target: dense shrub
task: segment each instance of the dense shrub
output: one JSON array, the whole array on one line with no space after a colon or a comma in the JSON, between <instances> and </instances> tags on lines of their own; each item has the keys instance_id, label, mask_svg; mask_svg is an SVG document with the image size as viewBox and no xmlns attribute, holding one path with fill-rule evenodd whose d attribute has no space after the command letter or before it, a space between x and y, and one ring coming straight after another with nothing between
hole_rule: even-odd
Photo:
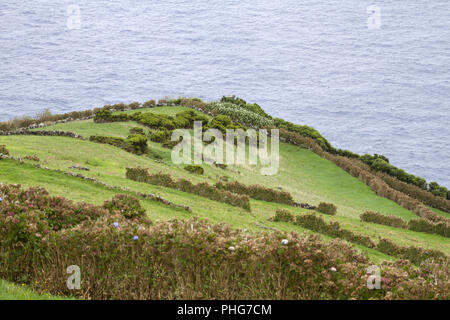
<instances>
[{"instance_id":1,"label":"dense shrub","mask_svg":"<svg viewBox=\"0 0 450 320\"><path fill-rule=\"evenodd\" d=\"M126 140L125 141L126 144L132 147L132 153L140 155L146 153L148 149L146 136L142 134L133 134L129 136L128 136Z\"/></svg>"},{"instance_id":2,"label":"dense shrub","mask_svg":"<svg viewBox=\"0 0 450 320\"><path fill-rule=\"evenodd\" d=\"M390 226L400 228L404 228L404 229L408 228L408 226L406 222L402 219L398 217L385 215L379 213L377 212L367 211L360 215L361 222L362 221L374 223Z\"/></svg>"},{"instance_id":3,"label":"dense shrub","mask_svg":"<svg viewBox=\"0 0 450 320\"><path fill-rule=\"evenodd\" d=\"M293 199L290 193L285 191L280 191L258 185L253 185L247 186L236 181L234 182L219 182L214 185L218 188L230 191L234 193L241 194L245 194L254 199L270 202L281 203L291 205L294 203Z\"/></svg>"},{"instance_id":4,"label":"dense shrub","mask_svg":"<svg viewBox=\"0 0 450 320\"><path fill-rule=\"evenodd\" d=\"M6 145L0 145L0 155L5 155L9 156L10 155L9 151L6 147ZM1 161L1 156L0 159Z\"/></svg>"},{"instance_id":5,"label":"dense shrub","mask_svg":"<svg viewBox=\"0 0 450 320\"><path fill-rule=\"evenodd\" d=\"M205 174L204 173L204 168L198 165L188 165L184 167L185 170L189 172L201 175Z\"/></svg>"},{"instance_id":6,"label":"dense shrub","mask_svg":"<svg viewBox=\"0 0 450 320\"><path fill-rule=\"evenodd\" d=\"M162 128L158 130L151 133L150 136L150 140L154 142L161 143L163 143L170 139L171 135L172 132L166 129L166 128Z\"/></svg>"},{"instance_id":7,"label":"dense shrub","mask_svg":"<svg viewBox=\"0 0 450 320\"><path fill-rule=\"evenodd\" d=\"M168 174L159 173L149 174L147 169L138 167L136 168L127 168L126 178L136 181L177 189L186 192L192 193L215 201L222 202L235 206L241 207L249 211L250 209L250 203L247 195L242 195L223 190L204 182L194 185L189 180L181 179L176 181Z\"/></svg>"},{"instance_id":8,"label":"dense shrub","mask_svg":"<svg viewBox=\"0 0 450 320\"><path fill-rule=\"evenodd\" d=\"M294 215L287 210L283 209L279 209L281 210L277 210L275 215L272 219L272 221L277 222L294 222Z\"/></svg>"},{"instance_id":9,"label":"dense shrub","mask_svg":"<svg viewBox=\"0 0 450 320\"><path fill-rule=\"evenodd\" d=\"M141 105L146 108L154 107L155 105L155 100L149 100L145 102Z\"/></svg>"},{"instance_id":10,"label":"dense shrub","mask_svg":"<svg viewBox=\"0 0 450 320\"><path fill-rule=\"evenodd\" d=\"M133 102L129 104L128 103L128 108L132 110L133 110L137 109L141 107L141 104L138 102Z\"/></svg>"},{"instance_id":11,"label":"dense shrub","mask_svg":"<svg viewBox=\"0 0 450 320\"><path fill-rule=\"evenodd\" d=\"M138 199L132 195L122 194L116 194L112 200L106 201L103 206L106 209L112 214L122 214L125 218L130 219L143 218L145 215L145 209L143 209Z\"/></svg>"},{"instance_id":12,"label":"dense shrub","mask_svg":"<svg viewBox=\"0 0 450 320\"><path fill-rule=\"evenodd\" d=\"M268 127L273 125L273 120L262 116L252 111L242 108L241 106L230 103L215 102L211 103L208 103L206 108L215 115L219 114L228 116L234 121L246 125L257 128L264 127Z\"/></svg>"},{"instance_id":13,"label":"dense shrub","mask_svg":"<svg viewBox=\"0 0 450 320\"><path fill-rule=\"evenodd\" d=\"M318 216L315 214L308 214L304 215L298 215L296 218L295 224L299 225L305 228L333 237L341 238L342 239L371 248L375 248L375 245L369 237L361 235L354 234L352 231L341 228L338 222L333 222L327 223L323 218Z\"/></svg>"},{"instance_id":14,"label":"dense shrub","mask_svg":"<svg viewBox=\"0 0 450 320\"><path fill-rule=\"evenodd\" d=\"M246 101L233 95L234 96L224 96L221 98L221 102L225 103L229 103L240 106L241 108L246 109L263 117L271 119L272 117L269 115L257 104L256 103L252 104L247 103Z\"/></svg>"},{"instance_id":15,"label":"dense shrub","mask_svg":"<svg viewBox=\"0 0 450 320\"><path fill-rule=\"evenodd\" d=\"M317 209L317 211L325 214L334 215L337 213L337 208L334 204L321 202L318 206Z\"/></svg>"}]
</instances>

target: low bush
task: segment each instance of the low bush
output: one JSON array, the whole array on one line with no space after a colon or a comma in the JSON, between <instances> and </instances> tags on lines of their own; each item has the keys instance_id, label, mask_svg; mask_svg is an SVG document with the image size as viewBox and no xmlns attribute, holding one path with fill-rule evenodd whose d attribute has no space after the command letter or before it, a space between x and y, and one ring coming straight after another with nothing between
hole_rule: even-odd
<instances>
[{"instance_id":1,"label":"low bush","mask_svg":"<svg viewBox=\"0 0 450 320\"><path fill-rule=\"evenodd\" d=\"M134 127L130 129L129 132L130 136L132 134L136 134L145 135L144 129L140 127Z\"/></svg>"},{"instance_id":2,"label":"low bush","mask_svg":"<svg viewBox=\"0 0 450 320\"><path fill-rule=\"evenodd\" d=\"M367 211L360 215L361 222L362 221L374 223L405 229L408 228L408 224L402 219L398 217L385 215L379 213L377 212Z\"/></svg>"},{"instance_id":3,"label":"low bush","mask_svg":"<svg viewBox=\"0 0 450 320\"><path fill-rule=\"evenodd\" d=\"M131 152L135 154L140 155L147 153L148 149L147 141L147 137L145 135L141 134L133 134L129 136L128 136L126 140L125 141L126 145L127 145L131 146L132 150ZM128 150L128 147L125 149Z\"/></svg>"},{"instance_id":4,"label":"low bush","mask_svg":"<svg viewBox=\"0 0 450 320\"><path fill-rule=\"evenodd\" d=\"M258 185L253 185L247 186L236 181L234 182L226 182L228 183L220 182L216 183L216 188L227 190L236 193L241 194L245 194L254 199L270 202L280 203L284 204L293 205L294 201L290 193L285 191L280 191Z\"/></svg>"},{"instance_id":5,"label":"low bush","mask_svg":"<svg viewBox=\"0 0 450 320\"><path fill-rule=\"evenodd\" d=\"M163 143L170 139L172 132L173 131L170 131L165 128L162 128L158 130L151 133L149 137L151 141L159 143Z\"/></svg>"},{"instance_id":6,"label":"low bush","mask_svg":"<svg viewBox=\"0 0 450 320\"><path fill-rule=\"evenodd\" d=\"M317 211L325 214L334 215L337 213L337 208L334 204L321 202L318 206L317 209Z\"/></svg>"},{"instance_id":7,"label":"low bush","mask_svg":"<svg viewBox=\"0 0 450 320\"><path fill-rule=\"evenodd\" d=\"M277 210L275 215L272 219L272 221L277 222L294 222L294 215L287 210L283 209L279 209L281 210Z\"/></svg>"},{"instance_id":8,"label":"low bush","mask_svg":"<svg viewBox=\"0 0 450 320\"><path fill-rule=\"evenodd\" d=\"M143 209L138 199L132 195L122 194L116 194L112 200L106 201L103 206L106 209L112 214L119 214L123 215L126 219L136 219L145 217L145 209Z\"/></svg>"},{"instance_id":9,"label":"low bush","mask_svg":"<svg viewBox=\"0 0 450 320\"><path fill-rule=\"evenodd\" d=\"M142 105L143 107L148 108L154 107L156 105L155 100L149 100L145 102Z\"/></svg>"},{"instance_id":10,"label":"low bush","mask_svg":"<svg viewBox=\"0 0 450 320\"><path fill-rule=\"evenodd\" d=\"M184 170L195 174L202 175L204 174L204 168L198 165L188 165L184 167Z\"/></svg>"},{"instance_id":11,"label":"low bush","mask_svg":"<svg viewBox=\"0 0 450 320\"><path fill-rule=\"evenodd\" d=\"M129 104L128 103L128 108L133 110L137 109L141 107L141 104L138 102L133 102Z\"/></svg>"},{"instance_id":12,"label":"low bush","mask_svg":"<svg viewBox=\"0 0 450 320\"><path fill-rule=\"evenodd\" d=\"M250 206L249 197L246 195L242 195L223 190L203 182L196 185L192 184L189 180L181 179L176 181L168 174L159 173L149 174L147 169L139 167L135 168L127 168L126 178L136 181L177 189L186 192L192 193L215 201L222 202L235 206L244 208L246 210L250 211Z\"/></svg>"},{"instance_id":13,"label":"low bush","mask_svg":"<svg viewBox=\"0 0 450 320\"><path fill-rule=\"evenodd\" d=\"M0 145L0 155L4 155L8 156L10 155L9 151L6 147L6 145ZM1 161L1 156L0 159Z\"/></svg>"}]
</instances>

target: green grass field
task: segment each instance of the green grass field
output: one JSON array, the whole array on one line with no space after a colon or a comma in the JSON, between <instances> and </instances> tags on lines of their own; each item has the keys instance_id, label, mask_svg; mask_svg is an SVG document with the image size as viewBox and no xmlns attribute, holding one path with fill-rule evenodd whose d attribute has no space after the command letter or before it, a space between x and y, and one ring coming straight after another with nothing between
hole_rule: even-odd
<instances>
[{"instance_id":1,"label":"green grass field","mask_svg":"<svg viewBox=\"0 0 450 320\"><path fill-rule=\"evenodd\" d=\"M259 166L244 165L222 169L204 164L205 174L201 176L188 173L181 165L176 165L171 162L170 151L157 143L149 142L149 147L153 154L162 159L162 163L153 156L137 156L112 146L64 137L30 136L0 136L0 144L6 145L12 156L19 157L34 155L39 157L41 166L51 168L47 170L34 167L35 162L26 160L24 165L12 160L0 160L0 183L18 183L24 186L39 186L45 188L53 195L63 196L75 201L83 201L99 205L119 192L78 178L68 176L54 170L58 169L66 171L78 172L68 168L73 165L88 167L90 171L80 171L83 175L92 177L114 186L129 187L130 193L141 192L157 194L175 203L187 205L193 208L191 212L166 206L154 201L141 199L142 204L151 219L189 218L195 216L215 222L225 222L236 228L246 229L250 232L266 231L261 225L285 231L313 233L290 223L278 223L267 220L275 214L276 209L285 208L295 214L305 214L309 210L251 199L251 212L222 203L172 189L132 181L125 178L126 167L140 166L148 168L150 172L164 172L178 178L187 178L194 182L204 181L215 184L222 176L247 184L257 184L290 192L296 202L304 202L316 205L322 202L332 202L338 207L337 216L322 215L326 221L338 221L342 227L358 234L369 236L376 242L381 238L387 238L400 245L421 247L439 250L450 255L450 240L445 237L384 226L360 221L359 215L368 210L375 211L400 217L406 221L418 217L413 213L385 198L377 196L368 186L345 172L331 162L322 158L308 150L280 142L280 168L278 174L271 176L260 175ZM56 125L35 130L54 130L69 131L80 134L86 138L92 135L102 135L126 137L130 128L141 125L133 122L96 124L91 120ZM17 298L45 298L4 282L0 282L0 299ZM393 258L375 250L360 246L355 247L366 253L374 263ZM182 107L156 107L147 110L170 115L187 109ZM449 216L445 211L438 214ZM326 240L331 239L326 236L321 236Z\"/></svg>"}]
</instances>

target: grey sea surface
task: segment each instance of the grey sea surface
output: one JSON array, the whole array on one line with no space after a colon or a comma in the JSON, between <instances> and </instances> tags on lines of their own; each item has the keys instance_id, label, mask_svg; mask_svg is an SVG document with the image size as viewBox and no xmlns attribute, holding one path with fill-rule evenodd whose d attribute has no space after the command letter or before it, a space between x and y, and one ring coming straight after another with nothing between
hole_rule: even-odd
<instances>
[{"instance_id":1,"label":"grey sea surface","mask_svg":"<svg viewBox=\"0 0 450 320\"><path fill-rule=\"evenodd\" d=\"M121 102L143 101L165 97L192 96L210 100L233 94L260 105L271 115L316 128L335 146L359 153L377 153L386 155L393 164L409 172L450 187L450 4L449 0L377 1L342 0L338 2L307 0L175 1L102 0L38 1L1 0L0 5L0 121L17 116L32 115L48 107L55 113L86 109ZM379 29L367 21L375 16L368 7L375 4L379 10L376 19Z\"/></svg>"}]
</instances>

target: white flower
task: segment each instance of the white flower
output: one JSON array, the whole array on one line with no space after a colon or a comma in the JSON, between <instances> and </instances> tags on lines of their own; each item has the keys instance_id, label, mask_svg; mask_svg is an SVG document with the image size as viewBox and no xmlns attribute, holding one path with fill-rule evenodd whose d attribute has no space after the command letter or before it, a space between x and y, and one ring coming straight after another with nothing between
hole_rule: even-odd
<instances>
[{"instance_id":1,"label":"white flower","mask_svg":"<svg viewBox=\"0 0 450 320\"><path fill-rule=\"evenodd\" d=\"M228 250L233 251L235 251L235 247L231 246L228 248Z\"/></svg>"},{"instance_id":2,"label":"white flower","mask_svg":"<svg viewBox=\"0 0 450 320\"><path fill-rule=\"evenodd\" d=\"M329 269L333 272L336 272L338 270L334 267L332 267Z\"/></svg>"},{"instance_id":3,"label":"white flower","mask_svg":"<svg viewBox=\"0 0 450 320\"><path fill-rule=\"evenodd\" d=\"M286 239L284 239L280 242L284 245L287 245L288 244L288 240Z\"/></svg>"}]
</instances>

